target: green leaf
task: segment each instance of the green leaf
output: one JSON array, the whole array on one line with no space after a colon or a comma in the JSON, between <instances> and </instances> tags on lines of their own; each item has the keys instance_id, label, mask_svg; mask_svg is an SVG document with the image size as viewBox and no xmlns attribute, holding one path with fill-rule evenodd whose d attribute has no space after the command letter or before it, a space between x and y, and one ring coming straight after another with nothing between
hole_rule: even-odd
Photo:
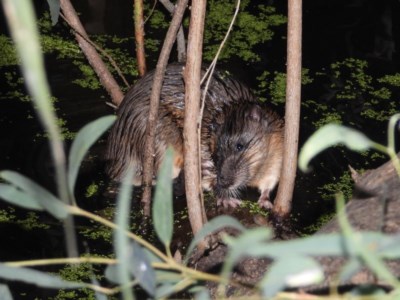
<instances>
[{"instance_id":1,"label":"green leaf","mask_svg":"<svg viewBox=\"0 0 400 300\"><path fill-rule=\"evenodd\" d=\"M266 275L259 284L262 289L263 295L268 298L274 296L276 293L285 288L295 288L322 282L324 276L323 271L318 263L312 258L301 256L294 256L281 259L273 263L269 269Z\"/></svg>"},{"instance_id":2,"label":"green leaf","mask_svg":"<svg viewBox=\"0 0 400 300\"><path fill-rule=\"evenodd\" d=\"M166 248L169 248L170 243L172 238L173 228L173 216L172 193L172 176L173 154L173 150L170 146L167 150L157 178L157 182L152 212L153 218L154 227L158 237L163 243Z\"/></svg>"},{"instance_id":3,"label":"green leaf","mask_svg":"<svg viewBox=\"0 0 400 300\"><path fill-rule=\"evenodd\" d=\"M211 300L211 298L209 292L206 288L202 288L200 291L196 292L194 296L195 296L194 300Z\"/></svg>"},{"instance_id":4,"label":"green leaf","mask_svg":"<svg viewBox=\"0 0 400 300\"><path fill-rule=\"evenodd\" d=\"M129 267L131 273L139 283L140 285L149 295L154 296L156 285L156 275L153 268L152 269L151 263L142 247L135 242L131 242L131 250L132 248L130 259L129 258L130 263Z\"/></svg>"},{"instance_id":5,"label":"green leaf","mask_svg":"<svg viewBox=\"0 0 400 300\"><path fill-rule=\"evenodd\" d=\"M33 4L34 1L16 0L5 0L1 2L5 8L8 24L21 61L21 65L27 87L37 107L38 113L46 129L48 130L51 137L59 139L57 126L55 121L56 119L53 107L50 98L50 90L45 73L43 56L40 44L39 34Z\"/></svg>"},{"instance_id":6,"label":"green leaf","mask_svg":"<svg viewBox=\"0 0 400 300\"><path fill-rule=\"evenodd\" d=\"M129 240L126 234L129 222L132 187L131 183L133 176L133 171L129 170L128 174L124 178L118 195L115 222L117 227L114 231L114 246L116 257L119 263L115 266L117 277L123 287L122 292L123 298L127 300L133 300L134 298L130 284L131 279L130 274L130 265L132 262L130 259L130 249Z\"/></svg>"},{"instance_id":7,"label":"green leaf","mask_svg":"<svg viewBox=\"0 0 400 300\"><path fill-rule=\"evenodd\" d=\"M7 184L0 183L0 198L12 204L25 208L33 210L43 210L43 209L38 203L35 199L30 198L30 195L16 188L15 186Z\"/></svg>"},{"instance_id":8,"label":"green leaf","mask_svg":"<svg viewBox=\"0 0 400 300\"><path fill-rule=\"evenodd\" d=\"M249 229L242 233L239 237L235 238L228 236L224 237L224 242L229 246L229 252L225 260L223 268L222 275L226 278L228 277L235 264L239 260L243 257L247 255L250 244L252 248L257 248L261 244L263 244L267 241L272 237L272 230L268 228L262 227L258 227L260 228Z\"/></svg>"},{"instance_id":9,"label":"green leaf","mask_svg":"<svg viewBox=\"0 0 400 300\"><path fill-rule=\"evenodd\" d=\"M156 281L163 284L167 283L171 283L174 284L182 280L182 274L179 273L173 270L155 270L156 277Z\"/></svg>"},{"instance_id":10,"label":"green leaf","mask_svg":"<svg viewBox=\"0 0 400 300\"><path fill-rule=\"evenodd\" d=\"M105 275L107 279L114 283L121 285L127 284L126 280L121 276L126 276L121 273L121 268L127 269L128 273L133 275L136 280L146 292L153 296L156 291L156 275L159 276L159 271L155 272L151 265L151 263L146 254L143 248L133 241L128 248L129 254L128 258L122 262L123 268L120 263L114 265L110 265L106 268ZM162 282L164 283L169 281L175 283L177 280L173 280L174 277L162 276ZM168 275L175 276L172 273ZM167 274L166 271L163 275ZM181 280L179 277L178 280Z\"/></svg>"},{"instance_id":11,"label":"green leaf","mask_svg":"<svg viewBox=\"0 0 400 300\"><path fill-rule=\"evenodd\" d=\"M70 193L74 195L74 190L79 168L84 157L88 150L93 144L112 124L115 120L116 116L104 116L88 124L81 129L78 133L72 144L71 149L69 154L68 177L68 181Z\"/></svg>"},{"instance_id":12,"label":"green leaf","mask_svg":"<svg viewBox=\"0 0 400 300\"><path fill-rule=\"evenodd\" d=\"M241 223L232 217L228 216L218 216L205 224L197 234L191 242L186 254L186 258L185 262L189 258L191 253L197 244L199 242L205 238L205 237L214 232L224 228L229 227L236 229L239 231L245 231L246 229Z\"/></svg>"},{"instance_id":13,"label":"green leaf","mask_svg":"<svg viewBox=\"0 0 400 300\"><path fill-rule=\"evenodd\" d=\"M175 284L168 283L163 282L160 286L158 286L155 292L155 298L158 299L164 299L173 294L176 293Z\"/></svg>"},{"instance_id":14,"label":"green leaf","mask_svg":"<svg viewBox=\"0 0 400 300\"><path fill-rule=\"evenodd\" d=\"M60 11L60 0L47 0L48 3L50 8L50 12L52 23L52 25L55 25L57 22L59 17Z\"/></svg>"},{"instance_id":15,"label":"green leaf","mask_svg":"<svg viewBox=\"0 0 400 300\"><path fill-rule=\"evenodd\" d=\"M311 159L321 152L329 147L339 144L343 144L351 150L358 151L365 151L376 144L359 131L336 124L328 124L317 130L306 142L302 148L299 157L299 168L305 172Z\"/></svg>"},{"instance_id":16,"label":"green leaf","mask_svg":"<svg viewBox=\"0 0 400 300\"><path fill-rule=\"evenodd\" d=\"M10 291L7 285L3 284L0 284L0 299L5 300L11 300L13 299Z\"/></svg>"},{"instance_id":17,"label":"green leaf","mask_svg":"<svg viewBox=\"0 0 400 300\"><path fill-rule=\"evenodd\" d=\"M344 208L345 204L344 198L342 194L338 193L336 196L336 202L338 214L338 222L343 232L343 235L346 241L347 247L348 249L352 249L359 258L362 259L366 266L368 266L370 270L374 272L379 278L383 279L396 288L400 288L400 285L397 279L380 257L376 254L376 245L365 245L364 241L360 232L354 231L346 215L346 212ZM380 241L377 241L378 246Z\"/></svg>"},{"instance_id":18,"label":"green leaf","mask_svg":"<svg viewBox=\"0 0 400 300\"><path fill-rule=\"evenodd\" d=\"M360 259L356 258L353 258L346 262L346 263L341 269L339 278L340 282L345 282L347 281L362 268L362 265Z\"/></svg>"},{"instance_id":19,"label":"green leaf","mask_svg":"<svg viewBox=\"0 0 400 300\"><path fill-rule=\"evenodd\" d=\"M63 203L56 197L48 191L30 179L18 173L13 171L9 171L5 170L0 172L0 177L11 184L22 190L29 198L29 203L34 201L38 204L36 205L41 207L55 217L59 219L65 219L68 215L68 206Z\"/></svg>"},{"instance_id":20,"label":"green leaf","mask_svg":"<svg viewBox=\"0 0 400 300\"><path fill-rule=\"evenodd\" d=\"M156 289L155 296L156 299L164 299L171 295L187 289L188 287L193 285L194 281L190 278L188 277L180 280L180 281L173 285L169 283L164 283L164 282Z\"/></svg>"},{"instance_id":21,"label":"green leaf","mask_svg":"<svg viewBox=\"0 0 400 300\"><path fill-rule=\"evenodd\" d=\"M108 300L108 297L104 294L98 291L95 291L95 299L98 300ZM91 280L92 284L97 286L101 286L99 282L95 277L96 276L92 276Z\"/></svg>"},{"instance_id":22,"label":"green leaf","mask_svg":"<svg viewBox=\"0 0 400 300\"><path fill-rule=\"evenodd\" d=\"M303 256L307 255L312 256L342 256L353 257L358 255L358 253L348 240L340 233L330 233L332 234L316 235L304 238L287 241L278 241L261 244L256 247L252 247L247 250L247 254L256 257L267 257L275 259L279 259L291 256ZM399 246L391 242L396 237L376 232L359 232L357 238L362 248L370 249L374 249L373 254L387 258L395 258L400 256Z\"/></svg>"},{"instance_id":23,"label":"green leaf","mask_svg":"<svg viewBox=\"0 0 400 300\"><path fill-rule=\"evenodd\" d=\"M52 275L39 271L27 268L19 267L11 267L4 264L0 263L0 278L16 281L21 281L43 287L57 289L73 289L78 288L85 287L85 284L81 283L65 281L59 277Z\"/></svg>"}]
</instances>

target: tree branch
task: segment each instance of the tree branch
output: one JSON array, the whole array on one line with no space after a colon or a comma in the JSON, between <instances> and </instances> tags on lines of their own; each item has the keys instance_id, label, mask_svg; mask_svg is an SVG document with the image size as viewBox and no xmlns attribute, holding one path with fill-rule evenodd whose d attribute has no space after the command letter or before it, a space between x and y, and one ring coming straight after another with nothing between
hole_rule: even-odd
<instances>
[{"instance_id":1,"label":"tree branch","mask_svg":"<svg viewBox=\"0 0 400 300\"><path fill-rule=\"evenodd\" d=\"M285 218L291 212L291 204L295 181L297 165L298 139L299 133L300 110L301 98L301 51L302 43L301 39L302 31L302 0L288 0L288 33L287 56L287 75L286 94L285 117L285 127L284 150L283 164L281 174L281 179L274 205L273 211L275 216L279 219Z\"/></svg>"},{"instance_id":2,"label":"tree branch","mask_svg":"<svg viewBox=\"0 0 400 300\"><path fill-rule=\"evenodd\" d=\"M177 40L177 42L178 62L185 62L186 60L186 46L184 33L183 28L183 26L181 25L178 32L176 40ZM172 14L174 13L175 7L169 0L159 0L159 2L163 4L166 9Z\"/></svg>"},{"instance_id":3,"label":"tree branch","mask_svg":"<svg viewBox=\"0 0 400 300\"><path fill-rule=\"evenodd\" d=\"M119 86L109 71L94 47L88 42L89 39L83 26L79 19L75 10L70 1L71 0L60 0L60 5L64 15L67 20L69 24L71 24L75 31L75 37L79 45L89 62L92 67L98 76L102 84L105 88L112 99L112 102L117 105L121 102L124 96Z\"/></svg>"},{"instance_id":4,"label":"tree branch","mask_svg":"<svg viewBox=\"0 0 400 300\"><path fill-rule=\"evenodd\" d=\"M146 72L147 71L145 54L144 39L144 32L143 9L143 1L141 0L135 0L134 3L134 18L135 32L136 50L136 54L138 67L140 76L143 76Z\"/></svg>"},{"instance_id":5,"label":"tree branch","mask_svg":"<svg viewBox=\"0 0 400 300\"><path fill-rule=\"evenodd\" d=\"M153 82L150 103L150 108L146 130L146 139L143 168L143 182L144 189L142 199L143 204L144 202L144 211L145 215L150 215L151 192L153 172L154 162L155 134L156 125L158 120L159 98L160 98L164 75L170 53L175 40L178 29L182 21L183 15L187 7L188 0L179 0L169 28L164 42L156 68Z\"/></svg>"},{"instance_id":6,"label":"tree branch","mask_svg":"<svg viewBox=\"0 0 400 300\"><path fill-rule=\"evenodd\" d=\"M185 82L185 112L183 136L184 140L184 169L186 194L189 217L194 235L201 229L206 219L202 209L202 204L200 200L201 186L201 176L199 158L199 149L197 141L197 131L199 124L200 102L201 92L200 85L201 75L202 55L203 37L206 8L206 1L193 1L192 3L188 43L188 53L184 76Z\"/></svg>"}]
</instances>

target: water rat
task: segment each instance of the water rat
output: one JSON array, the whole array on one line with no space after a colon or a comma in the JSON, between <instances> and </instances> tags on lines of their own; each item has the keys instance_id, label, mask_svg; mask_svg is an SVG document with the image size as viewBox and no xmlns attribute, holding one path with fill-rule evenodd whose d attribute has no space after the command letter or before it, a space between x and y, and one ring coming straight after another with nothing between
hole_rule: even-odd
<instances>
[{"instance_id":1,"label":"water rat","mask_svg":"<svg viewBox=\"0 0 400 300\"><path fill-rule=\"evenodd\" d=\"M112 179L120 181L128 168L134 168L135 173L134 184L140 186L142 179L142 166L144 151L145 137L149 108L149 103L154 71L150 71L133 85L127 93L117 111L117 120L112 128L108 138L106 157L107 162L106 171ZM257 100L247 88L238 81L227 75L218 71L213 74L205 100L205 108L202 121L201 136L201 150L202 188L209 191L215 183L216 172L214 163L211 156L214 151L217 129L224 119L223 115L227 108L235 103L241 103L256 102ZM160 98L159 118L156 130L156 144L154 156L155 160L155 175L157 173L168 145L172 145L175 151L173 177L177 177L183 167L183 142L184 94L185 90L182 72L184 64L172 64L167 67ZM201 74L205 73L204 67Z\"/></svg>"},{"instance_id":2,"label":"water rat","mask_svg":"<svg viewBox=\"0 0 400 300\"><path fill-rule=\"evenodd\" d=\"M241 103L230 106L225 113L225 120L218 133L216 156L217 179L216 188L216 193L218 200L218 204L235 207L241 202L238 198L241 189L245 188L246 186L258 188L261 194L258 200L259 205L268 209L273 208L270 199L270 193L278 183L282 166L284 123L282 119L274 112L261 104L249 103Z\"/></svg>"}]
</instances>

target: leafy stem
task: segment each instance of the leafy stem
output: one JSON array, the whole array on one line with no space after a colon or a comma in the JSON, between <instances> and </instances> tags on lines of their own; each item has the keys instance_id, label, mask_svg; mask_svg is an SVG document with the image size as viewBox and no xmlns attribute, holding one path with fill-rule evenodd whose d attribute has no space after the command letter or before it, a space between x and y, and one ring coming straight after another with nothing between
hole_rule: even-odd
<instances>
[{"instance_id":1,"label":"leafy stem","mask_svg":"<svg viewBox=\"0 0 400 300\"><path fill-rule=\"evenodd\" d=\"M152 266L157 269L180 271L184 275L190 275L193 279L200 280L204 280L225 283L227 282L220 276L214 275L196 270L177 263L170 254L167 255L163 253L155 247L137 235L129 231L125 231L126 235L150 251L165 262L153 262ZM86 217L113 229L117 228L116 224L95 214L82 209L76 206L69 206L68 210L72 215ZM116 260L95 258L71 258L71 263L86 262L101 263L112 264L116 263ZM69 259L59 259L54 261L48 260L43 260L43 265L47 262L51 263L69 263ZM21 262L25 265L31 263L28 261L26 262ZM40 260L35 262L42 263Z\"/></svg>"}]
</instances>

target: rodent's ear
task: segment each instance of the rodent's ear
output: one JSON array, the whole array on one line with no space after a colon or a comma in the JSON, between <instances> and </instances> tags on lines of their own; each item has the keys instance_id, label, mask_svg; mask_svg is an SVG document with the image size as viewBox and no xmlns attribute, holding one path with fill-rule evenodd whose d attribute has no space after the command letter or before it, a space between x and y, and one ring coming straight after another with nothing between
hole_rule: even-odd
<instances>
[{"instance_id":1,"label":"rodent's ear","mask_svg":"<svg viewBox=\"0 0 400 300\"><path fill-rule=\"evenodd\" d=\"M245 112L245 118L248 118L253 121L258 122L262 119L262 110L260 106L255 104L247 108Z\"/></svg>"}]
</instances>

